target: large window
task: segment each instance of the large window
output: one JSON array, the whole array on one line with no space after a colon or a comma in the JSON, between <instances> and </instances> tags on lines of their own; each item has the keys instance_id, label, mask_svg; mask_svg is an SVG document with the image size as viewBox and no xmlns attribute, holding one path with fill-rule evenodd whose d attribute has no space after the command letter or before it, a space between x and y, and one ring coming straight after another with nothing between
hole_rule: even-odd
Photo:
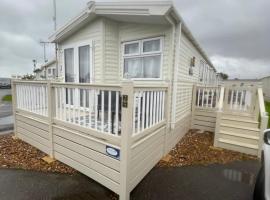
<instances>
[{"instance_id":1,"label":"large window","mask_svg":"<svg viewBox=\"0 0 270 200\"><path fill-rule=\"evenodd\" d=\"M88 45L84 46L79 47L79 82L82 83L90 83L90 50L90 46Z\"/></svg>"},{"instance_id":2,"label":"large window","mask_svg":"<svg viewBox=\"0 0 270 200\"><path fill-rule=\"evenodd\" d=\"M68 48L70 49L65 49L64 52L65 68L65 81L68 82L74 82L74 77L75 79L74 74L74 49L72 48Z\"/></svg>"},{"instance_id":3,"label":"large window","mask_svg":"<svg viewBox=\"0 0 270 200\"><path fill-rule=\"evenodd\" d=\"M124 78L141 79L154 79L161 78L161 71L162 49L162 38L153 38L151 39L141 40L137 41L129 42L123 44L123 48L124 70L123 74Z\"/></svg>"},{"instance_id":4,"label":"large window","mask_svg":"<svg viewBox=\"0 0 270 200\"><path fill-rule=\"evenodd\" d=\"M91 73L91 52L90 42L82 42L84 43L75 44L70 48L65 48L64 51L64 57L65 77L65 81L68 82L91 83L90 82L92 74ZM83 95L83 90L79 90L77 89L75 90L71 90L66 92L66 100L67 104L75 105L73 104L75 104L83 106L83 99L86 99L86 105L88 108L89 104L89 95L90 95L88 91L84 94Z\"/></svg>"}]
</instances>

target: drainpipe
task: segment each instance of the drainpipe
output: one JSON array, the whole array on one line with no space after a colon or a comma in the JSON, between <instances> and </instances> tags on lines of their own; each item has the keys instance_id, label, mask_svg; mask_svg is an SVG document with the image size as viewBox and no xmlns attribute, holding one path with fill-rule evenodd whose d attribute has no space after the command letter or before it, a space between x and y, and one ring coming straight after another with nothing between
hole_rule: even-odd
<instances>
[{"instance_id":1,"label":"drainpipe","mask_svg":"<svg viewBox=\"0 0 270 200\"><path fill-rule=\"evenodd\" d=\"M172 74L171 89L171 103L172 101L171 108L171 129L173 129L175 128L176 118L176 105L177 91L178 73L179 64L180 46L181 37L182 27L182 22L179 23L179 34L176 41L175 41L176 37L176 27L178 24L177 25L173 22L171 18L167 16L167 20L169 21L173 28L172 38L173 54L173 58L171 59L174 59ZM175 42L178 44L175 47Z\"/></svg>"}]
</instances>

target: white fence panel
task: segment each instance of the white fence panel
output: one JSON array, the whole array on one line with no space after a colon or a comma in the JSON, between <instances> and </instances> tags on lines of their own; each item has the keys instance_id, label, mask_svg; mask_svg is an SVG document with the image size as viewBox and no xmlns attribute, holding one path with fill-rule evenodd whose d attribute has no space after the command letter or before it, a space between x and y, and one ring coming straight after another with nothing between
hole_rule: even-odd
<instances>
[{"instance_id":1,"label":"white fence panel","mask_svg":"<svg viewBox=\"0 0 270 200\"><path fill-rule=\"evenodd\" d=\"M24 110L30 112L40 115L44 116L48 116L48 102L47 98L48 94L47 84L43 84L39 83L38 84L32 83L31 84L25 83L18 83L16 86L16 94L17 98L16 99L17 105L16 105L18 109Z\"/></svg>"}]
</instances>

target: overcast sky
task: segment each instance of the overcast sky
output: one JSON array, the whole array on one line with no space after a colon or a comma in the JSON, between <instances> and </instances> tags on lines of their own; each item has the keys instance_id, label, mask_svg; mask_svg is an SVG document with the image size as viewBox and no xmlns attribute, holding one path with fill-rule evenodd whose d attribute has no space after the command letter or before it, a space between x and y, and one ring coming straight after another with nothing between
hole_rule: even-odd
<instances>
[{"instance_id":1,"label":"overcast sky","mask_svg":"<svg viewBox=\"0 0 270 200\"><path fill-rule=\"evenodd\" d=\"M264 76L270 75L270 11L269 13L270 4L269 0L182 0L175 0L175 5L181 15L195 37L207 53L211 60L218 70L229 74L230 78L260 78ZM52 19L53 11L53 7L52 0L0 0L0 77L8 77L12 74L22 74L31 73L33 67L32 60L36 58L40 64L43 60L43 48L39 43L40 39L46 41L48 37L53 33L53 23ZM89 0L57 0L57 21L58 27L79 13L86 5ZM47 52L49 58L53 58L53 49L52 45L48 45Z\"/></svg>"}]
</instances>

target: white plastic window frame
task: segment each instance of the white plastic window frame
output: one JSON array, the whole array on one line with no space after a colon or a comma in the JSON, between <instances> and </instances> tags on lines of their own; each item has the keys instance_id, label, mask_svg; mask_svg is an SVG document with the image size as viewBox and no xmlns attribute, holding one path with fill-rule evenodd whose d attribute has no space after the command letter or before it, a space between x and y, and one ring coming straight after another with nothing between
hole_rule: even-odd
<instances>
[{"instance_id":1,"label":"white plastic window frame","mask_svg":"<svg viewBox=\"0 0 270 200\"><path fill-rule=\"evenodd\" d=\"M124 66L125 62L124 61L125 59L134 58L142 58L154 56L159 56L161 57L160 66L160 77L158 78L131 78L131 80L162 80L162 75L163 57L163 48L164 38L162 37L153 37L155 38L150 38L138 40L133 41L125 42L122 43L122 60L123 58L122 71L123 71L122 76L123 79L128 79L124 77ZM159 51L143 52L143 43L147 41L157 40L159 39L160 41L160 49ZM138 43L139 45L139 53L129 54L125 54L125 45L130 44L135 44L133 43Z\"/></svg>"}]
</instances>

